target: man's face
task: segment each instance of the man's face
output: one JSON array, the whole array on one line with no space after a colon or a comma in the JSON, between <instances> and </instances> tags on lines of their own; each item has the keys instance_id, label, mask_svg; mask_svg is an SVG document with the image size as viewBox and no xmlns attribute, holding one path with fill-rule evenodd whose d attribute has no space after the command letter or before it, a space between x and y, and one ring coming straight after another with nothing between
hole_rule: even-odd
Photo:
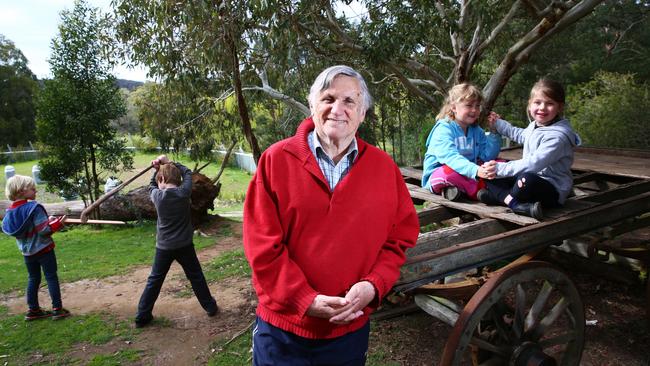
<instances>
[{"instance_id":1,"label":"man's face","mask_svg":"<svg viewBox=\"0 0 650 366\"><path fill-rule=\"evenodd\" d=\"M328 89L323 90L317 97L311 108L316 131L320 139L325 139L324 143L344 141L348 138L353 138L359 126L365 117L365 109L363 105L361 89L358 80L355 78L343 75L339 75L332 80Z\"/></svg>"}]
</instances>

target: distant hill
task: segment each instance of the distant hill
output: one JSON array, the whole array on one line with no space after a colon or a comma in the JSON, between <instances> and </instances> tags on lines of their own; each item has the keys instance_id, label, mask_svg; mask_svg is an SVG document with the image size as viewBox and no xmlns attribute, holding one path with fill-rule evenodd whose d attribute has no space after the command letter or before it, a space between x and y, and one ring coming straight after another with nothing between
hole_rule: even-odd
<instances>
[{"instance_id":1,"label":"distant hill","mask_svg":"<svg viewBox=\"0 0 650 366\"><path fill-rule=\"evenodd\" d=\"M119 88L125 88L131 91L135 90L135 89L144 84L143 82L130 80L120 79L116 79L116 83Z\"/></svg>"}]
</instances>

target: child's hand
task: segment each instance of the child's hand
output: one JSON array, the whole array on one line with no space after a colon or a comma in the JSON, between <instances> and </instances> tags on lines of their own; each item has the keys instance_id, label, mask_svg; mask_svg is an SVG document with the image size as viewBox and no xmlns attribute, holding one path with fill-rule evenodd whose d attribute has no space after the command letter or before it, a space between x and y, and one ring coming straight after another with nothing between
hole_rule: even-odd
<instances>
[{"instance_id":1,"label":"child's hand","mask_svg":"<svg viewBox=\"0 0 650 366\"><path fill-rule=\"evenodd\" d=\"M480 166L479 167L477 174L480 178L489 179L494 179L496 176L496 161L492 160L488 162L486 162Z\"/></svg>"},{"instance_id":2,"label":"child's hand","mask_svg":"<svg viewBox=\"0 0 650 366\"><path fill-rule=\"evenodd\" d=\"M49 225L52 231L55 232L59 231L63 228L66 217L66 215L59 217L50 216Z\"/></svg>"},{"instance_id":3,"label":"child's hand","mask_svg":"<svg viewBox=\"0 0 650 366\"><path fill-rule=\"evenodd\" d=\"M491 110L487 118L488 124L489 127L491 131L496 131L496 120L502 118L496 112L492 111Z\"/></svg>"},{"instance_id":4,"label":"child's hand","mask_svg":"<svg viewBox=\"0 0 650 366\"><path fill-rule=\"evenodd\" d=\"M161 164L166 164L170 162L170 160L165 156L167 155L161 155L156 158L157 159L152 160L151 164L152 164L155 170L157 170L159 169Z\"/></svg>"}]
</instances>

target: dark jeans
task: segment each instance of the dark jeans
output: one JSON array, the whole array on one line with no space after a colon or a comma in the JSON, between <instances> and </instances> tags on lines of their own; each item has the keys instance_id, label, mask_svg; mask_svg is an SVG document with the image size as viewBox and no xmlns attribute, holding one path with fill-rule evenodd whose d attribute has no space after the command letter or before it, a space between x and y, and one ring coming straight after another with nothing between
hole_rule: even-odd
<instances>
[{"instance_id":1,"label":"dark jeans","mask_svg":"<svg viewBox=\"0 0 650 366\"><path fill-rule=\"evenodd\" d=\"M27 302L29 309L34 310L39 309L38 292L41 281L41 267L47 283L49 292L51 299L53 308L58 308L62 307L60 287L57 272L57 264L54 250L50 250L49 252L23 257L28 271L28 283L26 293Z\"/></svg>"},{"instance_id":2,"label":"dark jeans","mask_svg":"<svg viewBox=\"0 0 650 366\"><path fill-rule=\"evenodd\" d=\"M546 180L533 173L527 172L514 177L502 178L491 180L485 180L486 187L493 197L497 199L501 204L505 205L504 200L509 194L520 203L531 202L541 202L543 207L558 207L559 194L553 185ZM522 178L524 180L521 187L519 187L519 182Z\"/></svg>"},{"instance_id":3,"label":"dark jeans","mask_svg":"<svg viewBox=\"0 0 650 366\"><path fill-rule=\"evenodd\" d=\"M285 331L266 322L258 317L253 332L253 366L277 365L288 366L314 366L319 365L360 366L365 365L367 355L370 325L368 321L362 328L355 331L333 339L307 339Z\"/></svg>"},{"instance_id":4,"label":"dark jeans","mask_svg":"<svg viewBox=\"0 0 650 366\"><path fill-rule=\"evenodd\" d=\"M214 311L217 305L215 300L212 296L209 289L196 254L193 244L187 245L189 246L174 250L165 250L156 248L155 256L151 271L145 288L138 305L138 312L136 316L136 322L146 322L152 319L152 311L159 294L165 278L174 260L176 260L182 267L200 304L206 312Z\"/></svg>"}]
</instances>

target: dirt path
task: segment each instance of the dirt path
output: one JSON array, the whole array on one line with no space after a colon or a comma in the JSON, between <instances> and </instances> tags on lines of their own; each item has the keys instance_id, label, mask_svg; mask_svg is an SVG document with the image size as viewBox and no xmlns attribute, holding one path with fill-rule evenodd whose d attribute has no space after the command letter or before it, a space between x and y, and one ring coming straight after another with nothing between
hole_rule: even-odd
<instances>
[{"instance_id":1,"label":"dirt path","mask_svg":"<svg viewBox=\"0 0 650 366\"><path fill-rule=\"evenodd\" d=\"M109 354L119 350L132 349L141 351L141 364L166 365L204 365L211 352L211 343L220 338L229 338L248 325L254 317L254 298L248 278L236 278L228 279L209 285L217 300L222 312L213 318L208 317L194 296L181 298L178 293L186 290L188 283L179 265L174 262L166 279L154 309L154 317L165 317L169 322L164 326L155 324L142 330L134 339L127 343L122 340L114 340L102 346L82 346L71 353L69 357L83 360L94 354ZM150 266L143 266L126 275L109 277L99 280L86 280L62 284L61 288L65 307L76 315L100 312L106 312L122 320L132 321L136 312L138 300L143 290L150 271ZM205 264L222 253L241 247L241 225L233 224L233 237L219 239L216 245L198 253L199 260ZM0 302L9 308L9 313L22 313L24 309L24 298L20 296L6 299ZM49 304L49 297L46 289L41 289L39 296L42 303Z\"/></svg>"}]
</instances>

